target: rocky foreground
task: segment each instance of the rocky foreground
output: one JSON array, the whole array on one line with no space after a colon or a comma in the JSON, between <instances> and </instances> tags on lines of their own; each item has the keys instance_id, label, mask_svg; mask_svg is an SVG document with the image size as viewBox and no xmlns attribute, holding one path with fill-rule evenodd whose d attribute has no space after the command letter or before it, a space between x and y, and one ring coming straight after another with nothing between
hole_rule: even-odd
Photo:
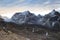
<instances>
[{"instance_id":1,"label":"rocky foreground","mask_svg":"<svg viewBox=\"0 0 60 40\"><path fill-rule=\"evenodd\" d=\"M28 29L23 29L19 30L14 28L15 29L10 30L2 29L0 29L0 40L60 40L60 32L55 33L57 32L51 32L44 29L42 29L38 32L33 32L26 30Z\"/></svg>"}]
</instances>

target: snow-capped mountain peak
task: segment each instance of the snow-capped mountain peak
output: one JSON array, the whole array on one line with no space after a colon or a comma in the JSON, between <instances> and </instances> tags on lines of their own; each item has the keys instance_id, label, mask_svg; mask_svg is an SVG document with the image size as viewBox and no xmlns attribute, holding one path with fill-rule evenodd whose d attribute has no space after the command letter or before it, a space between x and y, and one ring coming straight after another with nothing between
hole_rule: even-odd
<instances>
[{"instance_id":1,"label":"snow-capped mountain peak","mask_svg":"<svg viewBox=\"0 0 60 40\"><path fill-rule=\"evenodd\" d=\"M37 22L38 18L35 14L29 12L29 11L25 11L23 12L17 13L12 17L12 21L19 24L25 23L34 24Z\"/></svg>"}]
</instances>

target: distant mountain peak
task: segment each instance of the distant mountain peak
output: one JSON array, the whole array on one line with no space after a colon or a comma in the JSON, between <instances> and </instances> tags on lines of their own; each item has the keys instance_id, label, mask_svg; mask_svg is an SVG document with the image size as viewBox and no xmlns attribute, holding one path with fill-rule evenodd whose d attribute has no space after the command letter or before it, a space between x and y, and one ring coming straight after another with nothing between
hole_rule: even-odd
<instances>
[{"instance_id":1,"label":"distant mountain peak","mask_svg":"<svg viewBox=\"0 0 60 40\"><path fill-rule=\"evenodd\" d=\"M59 15L60 13L58 11L54 10L50 13L53 15Z\"/></svg>"},{"instance_id":2,"label":"distant mountain peak","mask_svg":"<svg viewBox=\"0 0 60 40\"><path fill-rule=\"evenodd\" d=\"M23 12L30 13L30 11L29 11L25 11Z\"/></svg>"},{"instance_id":3,"label":"distant mountain peak","mask_svg":"<svg viewBox=\"0 0 60 40\"><path fill-rule=\"evenodd\" d=\"M38 18L35 14L31 13L29 12L31 11L23 11L25 12L20 12L17 14L18 13L14 14L14 16L12 18L13 22L20 24L26 23L29 24L27 23L35 24L36 23Z\"/></svg>"},{"instance_id":4,"label":"distant mountain peak","mask_svg":"<svg viewBox=\"0 0 60 40\"><path fill-rule=\"evenodd\" d=\"M20 12L24 15L27 15L31 14L30 11L29 11Z\"/></svg>"},{"instance_id":5,"label":"distant mountain peak","mask_svg":"<svg viewBox=\"0 0 60 40\"><path fill-rule=\"evenodd\" d=\"M57 10L53 9L54 12Z\"/></svg>"}]
</instances>

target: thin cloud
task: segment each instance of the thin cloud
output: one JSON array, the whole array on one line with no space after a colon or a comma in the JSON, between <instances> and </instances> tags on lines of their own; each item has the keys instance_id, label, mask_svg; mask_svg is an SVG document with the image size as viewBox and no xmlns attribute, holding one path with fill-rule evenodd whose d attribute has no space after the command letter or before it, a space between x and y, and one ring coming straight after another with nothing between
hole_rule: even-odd
<instances>
[{"instance_id":1,"label":"thin cloud","mask_svg":"<svg viewBox=\"0 0 60 40\"><path fill-rule=\"evenodd\" d=\"M25 6L36 5L41 4L47 0L0 0L0 7L7 7L16 6L20 6L27 5Z\"/></svg>"},{"instance_id":2,"label":"thin cloud","mask_svg":"<svg viewBox=\"0 0 60 40\"><path fill-rule=\"evenodd\" d=\"M45 5L52 3L49 1L47 1L42 4Z\"/></svg>"}]
</instances>

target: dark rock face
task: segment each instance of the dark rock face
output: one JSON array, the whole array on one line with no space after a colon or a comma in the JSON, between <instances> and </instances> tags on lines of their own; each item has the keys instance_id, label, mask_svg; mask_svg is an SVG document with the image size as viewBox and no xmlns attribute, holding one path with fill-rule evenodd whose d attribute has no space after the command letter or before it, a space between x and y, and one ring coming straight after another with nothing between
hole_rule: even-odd
<instances>
[{"instance_id":1,"label":"dark rock face","mask_svg":"<svg viewBox=\"0 0 60 40\"><path fill-rule=\"evenodd\" d=\"M29 24L36 24L38 19L38 17L32 13L28 12L30 11L24 11L26 12L16 13L12 18L13 22L20 24L26 23Z\"/></svg>"},{"instance_id":2,"label":"dark rock face","mask_svg":"<svg viewBox=\"0 0 60 40\"><path fill-rule=\"evenodd\" d=\"M46 17L43 19L47 19L46 20L44 25L49 27L50 28L58 29L60 26L60 21L59 23L60 15L59 17L60 13L54 10L52 12L44 16Z\"/></svg>"},{"instance_id":3,"label":"dark rock face","mask_svg":"<svg viewBox=\"0 0 60 40\"><path fill-rule=\"evenodd\" d=\"M28 11L17 13L11 18L13 20L11 21L17 24L36 24L44 26L47 28L54 29L59 29L60 27L60 13L57 11L54 10L48 14L44 16L38 15L37 17L35 14L31 13Z\"/></svg>"}]
</instances>

